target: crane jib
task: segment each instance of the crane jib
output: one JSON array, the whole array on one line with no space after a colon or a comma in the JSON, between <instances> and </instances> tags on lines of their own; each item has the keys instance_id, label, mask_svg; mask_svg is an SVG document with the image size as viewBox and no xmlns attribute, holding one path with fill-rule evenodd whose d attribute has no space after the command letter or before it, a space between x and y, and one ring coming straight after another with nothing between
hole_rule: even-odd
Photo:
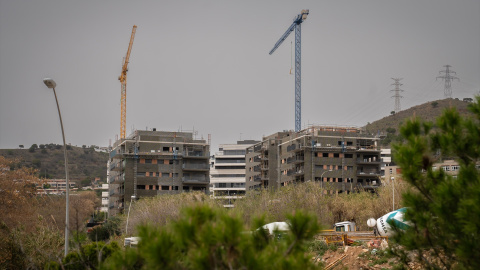
<instances>
[{"instance_id":1,"label":"crane jib","mask_svg":"<svg viewBox=\"0 0 480 270\"><path fill-rule=\"evenodd\" d=\"M283 42L290 34L295 28L295 27L297 23L295 21L287 30L277 42L274 46L272 50L268 53L271 55Z\"/></svg>"}]
</instances>

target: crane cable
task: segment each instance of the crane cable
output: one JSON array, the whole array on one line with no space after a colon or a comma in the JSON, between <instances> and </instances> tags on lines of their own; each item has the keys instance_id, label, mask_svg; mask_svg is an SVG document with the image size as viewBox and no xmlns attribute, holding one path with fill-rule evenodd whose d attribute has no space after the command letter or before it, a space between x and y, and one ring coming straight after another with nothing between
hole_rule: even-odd
<instances>
[{"instance_id":1,"label":"crane cable","mask_svg":"<svg viewBox=\"0 0 480 270\"><path fill-rule=\"evenodd\" d=\"M291 62L290 75L292 75L293 63L293 41L291 41Z\"/></svg>"}]
</instances>

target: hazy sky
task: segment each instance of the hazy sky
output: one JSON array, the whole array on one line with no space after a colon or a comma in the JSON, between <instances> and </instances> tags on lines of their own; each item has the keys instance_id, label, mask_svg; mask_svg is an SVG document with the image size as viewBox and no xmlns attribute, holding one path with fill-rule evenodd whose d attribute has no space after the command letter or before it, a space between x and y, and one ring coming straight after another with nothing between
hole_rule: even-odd
<instances>
[{"instance_id":1,"label":"hazy sky","mask_svg":"<svg viewBox=\"0 0 480 270\"><path fill-rule=\"evenodd\" d=\"M28 147L32 144L63 143L53 93L42 82L43 77L52 77L57 83L57 89L68 144L106 146L120 131L120 75L122 59L126 54L133 24L138 26L130 59L127 89L127 136L134 129L156 128L164 131L198 130L198 138L212 136L212 145L233 143L240 139L257 139L281 130L294 129L294 76L290 74L293 33L272 56L267 54L302 9L310 9L310 14L302 26L302 128L312 124L325 124L361 126L389 115L394 108L392 77L403 78L401 109L443 98L443 82L436 79L445 64L450 64L461 80L453 82L453 98L472 97L480 91L480 0L394 0L256 1L164 1L49 1L45 0L15 1L0 0L0 148Z\"/></svg>"}]
</instances>

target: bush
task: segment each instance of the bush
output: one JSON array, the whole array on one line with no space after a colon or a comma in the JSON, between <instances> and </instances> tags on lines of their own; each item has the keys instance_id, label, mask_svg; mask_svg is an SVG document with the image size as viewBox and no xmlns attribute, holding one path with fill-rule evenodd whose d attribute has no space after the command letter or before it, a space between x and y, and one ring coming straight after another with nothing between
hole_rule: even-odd
<instances>
[{"instance_id":1,"label":"bush","mask_svg":"<svg viewBox=\"0 0 480 270\"><path fill-rule=\"evenodd\" d=\"M118 253L107 260L103 266L106 269L130 268L141 266L146 269L312 269L316 267L305 253L307 241L313 237L319 230L315 217L298 211L293 215L288 215L292 230L283 238L276 240L269 236L267 230L246 231L240 217L236 216L230 216L224 209L216 209L206 206L197 206L183 209L180 219L170 222L167 226L161 227L149 225L140 227L140 234L141 240L137 249L128 249L123 253ZM259 227L264 224L262 219L258 219L253 227Z\"/></svg>"},{"instance_id":2,"label":"bush","mask_svg":"<svg viewBox=\"0 0 480 270\"><path fill-rule=\"evenodd\" d=\"M106 244L103 242L95 242L83 246L77 251L69 252L63 260L63 267L68 270L97 269L102 262L109 257L115 252L119 251L120 249L119 245L115 242L113 242ZM51 263L51 264L55 266L55 263Z\"/></svg>"}]
</instances>

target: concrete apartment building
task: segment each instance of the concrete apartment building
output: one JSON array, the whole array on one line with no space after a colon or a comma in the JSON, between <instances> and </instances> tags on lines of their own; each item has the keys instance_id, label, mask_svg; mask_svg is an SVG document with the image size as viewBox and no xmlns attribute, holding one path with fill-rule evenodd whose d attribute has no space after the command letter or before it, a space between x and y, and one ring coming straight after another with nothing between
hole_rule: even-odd
<instances>
[{"instance_id":1,"label":"concrete apartment building","mask_svg":"<svg viewBox=\"0 0 480 270\"><path fill-rule=\"evenodd\" d=\"M194 138L192 133L184 132L172 132L158 131L154 129L151 131L137 130L127 138L116 141L110 153L108 178L109 184L109 216L123 212L126 203L131 201L133 195L137 199L143 197L155 196L165 194L172 194L191 191L203 191L208 193L209 181L209 144L204 140L198 140Z\"/></svg>"},{"instance_id":2,"label":"concrete apartment building","mask_svg":"<svg viewBox=\"0 0 480 270\"><path fill-rule=\"evenodd\" d=\"M350 192L360 189L374 189L380 185L380 150L377 144L379 138L363 133L359 128L319 126L313 126L299 132L287 131L279 132L263 138L261 142L247 148L246 165L247 189L266 188L278 189L280 187L302 182L315 181L321 182L333 192Z\"/></svg>"},{"instance_id":3,"label":"concrete apartment building","mask_svg":"<svg viewBox=\"0 0 480 270\"><path fill-rule=\"evenodd\" d=\"M109 185L107 184L102 184L101 188L102 192L101 191L102 198L100 211L103 212L108 213L109 199Z\"/></svg>"},{"instance_id":4,"label":"concrete apartment building","mask_svg":"<svg viewBox=\"0 0 480 270\"><path fill-rule=\"evenodd\" d=\"M432 171L442 170L455 179L459 173L460 167L459 163L455 160L445 159L447 160L442 160L437 162L432 165ZM402 181L402 170L399 166L394 165L390 166L386 166L385 171L385 182L388 183L393 180L397 180ZM480 163L476 164L476 168L480 170Z\"/></svg>"},{"instance_id":5,"label":"concrete apartment building","mask_svg":"<svg viewBox=\"0 0 480 270\"><path fill-rule=\"evenodd\" d=\"M37 194L53 194L58 195L65 194L66 192L66 180L64 179L50 179L46 180L41 184L36 184L37 190ZM69 183L69 187L70 191L74 191L78 190L76 183L70 180Z\"/></svg>"},{"instance_id":6,"label":"concrete apartment building","mask_svg":"<svg viewBox=\"0 0 480 270\"><path fill-rule=\"evenodd\" d=\"M245 166L245 160L246 148L260 141L246 140L242 141L237 141L237 144L223 144L219 145L219 152L216 152L212 159L212 167L210 171L210 196L215 199L221 200L224 207L233 207L234 200L241 198L245 195L246 189Z\"/></svg>"}]
</instances>

